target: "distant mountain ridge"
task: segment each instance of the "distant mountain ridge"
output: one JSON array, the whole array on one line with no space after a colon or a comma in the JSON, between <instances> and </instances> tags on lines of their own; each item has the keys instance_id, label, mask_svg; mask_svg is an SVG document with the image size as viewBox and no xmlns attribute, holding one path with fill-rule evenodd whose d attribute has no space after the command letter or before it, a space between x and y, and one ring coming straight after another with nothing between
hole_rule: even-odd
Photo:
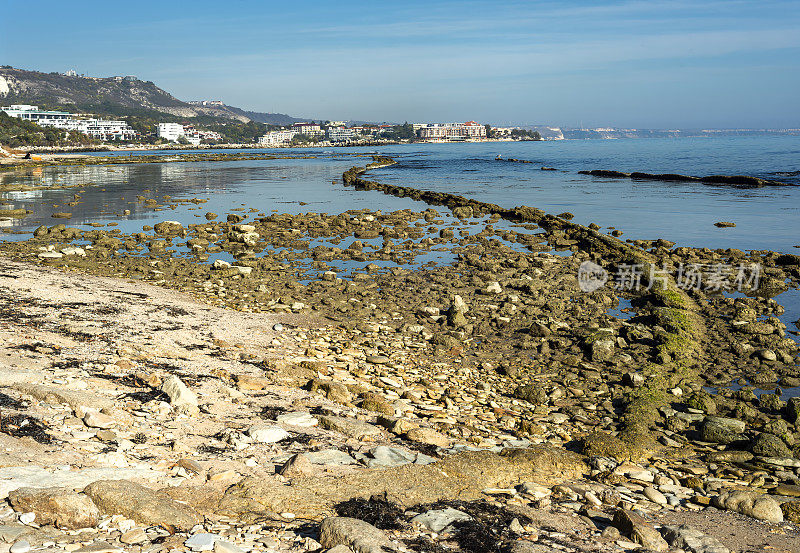
<instances>
[{"instance_id":1,"label":"distant mountain ridge","mask_svg":"<svg viewBox=\"0 0 800 553\"><path fill-rule=\"evenodd\" d=\"M53 108L60 107L79 111L122 116L127 115L138 115L144 112L159 112L185 118L208 117L232 120L246 123L251 121L275 125L285 125L304 120L280 113L264 113L248 111L223 104L205 105L191 104L176 98L150 81L145 81L132 77L88 77L33 71L2 66L0 70L0 105L17 104L32 104Z\"/></svg>"}]
</instances>

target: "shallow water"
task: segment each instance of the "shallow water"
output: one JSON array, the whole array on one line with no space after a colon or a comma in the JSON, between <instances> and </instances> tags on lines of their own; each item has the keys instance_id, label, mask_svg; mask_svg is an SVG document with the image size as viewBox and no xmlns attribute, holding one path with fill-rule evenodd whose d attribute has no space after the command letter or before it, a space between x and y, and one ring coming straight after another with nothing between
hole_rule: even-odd
<instances>
[{"instance_id":1,"label":"shallow water","mask_svg":"<svg viewBox=\"0 0 800 553\"><path fill-rule=\"evenodd\" d=\"M528 204L553 213L571 211L577 223L619 227L625 232L622 238L645 239L665 238L684 245L718 248L763 249L797 253L800 242L800 187L745 189L685 183L604 179L576 174L578 170L602 168L626 171L673 172L696 175L743 174L800 184L800 175L785 175L800 170L800 136L675 139L604 140L403 145L361 148L289 149L260 150L298 159L139 164L80 167L51 167L0 173L0 184L16 183L78 186L74 188L2 193L6 209L25 208L35 212L24 219L0 221L9 230L29 231L38 226L63 222L71 226L116 222L123 233L139 232L143 225L171 219L187 224L202 222L205 211L213 211L223 217L233 209L253 208L262 213L343 212L350 209L384 210L425 209L427 204L378 192L356 191L341 184L341 173L354 165L364 165L369 158L351 156L356 153L379 152L396 158L397 165L369 172L369 179L458 194L509 207ZM208 199L201 205L183 204L157 211L136 201L137 195L161 200L165 196ZM787 308L782 319L792 331L800 313L800 295L795 290L775 298ZM436 250L418 257L415 264L451 262L453 253ZM119 156L163 154L170 157L184 155L179 151L115 153ZM497 155L535 161L528 164L495 161ZM737 227L720 229L712 225L715 221L736 221ZM74 215L68 220L55 220L50 214L67 211ZM355 264L330 263L339 270L359 269ZM28 234L6 234L5 239L24 239ZM82 197L76 206L67 206L77 192ZM440 209L447 223L453 222L446 209ZM541 171L540 166L556 167L558 171ZM495 228L504 228L506 222L497 222Z\"/></svg>"}]
</instances>

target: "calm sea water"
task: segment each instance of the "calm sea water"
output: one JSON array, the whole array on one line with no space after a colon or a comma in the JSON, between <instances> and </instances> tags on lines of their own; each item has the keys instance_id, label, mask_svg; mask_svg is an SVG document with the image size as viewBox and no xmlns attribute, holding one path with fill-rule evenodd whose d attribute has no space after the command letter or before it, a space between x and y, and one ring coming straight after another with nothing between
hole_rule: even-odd
<instances>
[{"instance_id":1,"label":"calm sea water","mask_svg":"<svg viewBox=\"0 0 800 553\"><path fill-rule=\"evenodd\" d=\"M579 170L597 169L680 173L701 176L713 174L744 174L800 185L800 136L734 137L400 145L377 148L273 150L280 155L297 155L298 159L224 162L203 162L48 168L0 173L0 184L12 183L76 185L80 188L2 193L8 203L0 208L27 208L35 212L23 220L0 221L0 225L23 231L56 222L50 214L66 210L74 214L67 223L76 227L92 222L117 222L123 232L134 232L159 220L177 220L186 224L200 222L206 209L223 215L234 208L251 207L266 213L274 211L294 213L315 212L339 213L349 209L425 209L425 204L372 192L358 192L341 185L341 173L353 165L363 165L368 161L336 153L378 152L394 157L399 164L369 173L374 180L463 195L509 207L526 204L554 213L573 212L576 222L623 229L623 238L642 239L666 238L682 245L717 248L766 249L800 254L800 186L747 189L686 183L645 182L596 178L577 174ZM173 210L153 211L135 200L137 196L156 197L204 198L209 201L201 206L182 205ZM779 299L787 306L786 323L800 318L798 294L785 294ZM497 155L533 161L528 164L495 161ZM735 221L736 228L715 228L717 221ZM67 206L77 192L81 197L79 205ZM5 234L6 240L21 239L26 235ZM557 171L541 171L541 166L554 167ZM316 159L299 159L312 154Z\"/></svg>"}]
</instances>

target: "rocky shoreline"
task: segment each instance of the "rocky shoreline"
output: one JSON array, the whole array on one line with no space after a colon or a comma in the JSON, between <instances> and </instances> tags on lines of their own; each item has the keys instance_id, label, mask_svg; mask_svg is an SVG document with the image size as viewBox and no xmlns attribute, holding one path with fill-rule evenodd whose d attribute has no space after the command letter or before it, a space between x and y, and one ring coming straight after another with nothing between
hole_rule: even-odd
<instances>
[{"instance_id":1,"label":"rocky shoreline","mask_svg":"<svg viewBox=\"0 0 800 553\"><path fill-rule=\"evenodd\" d=\"M3 444L0 487L9 504L0 514L0 540L17 553L28 551L336 551L625 551L796 551L800 545L800 399L781 400L782 389L800 387L797 344L777 317L784 309L771 297L800 281L800 257L772 252L678 248L664 240L627 243L589 227L524 206L509 209L452 195L365 181L364 172L393 162L379 155L365 168L353 168L342 177L346 185L425 201L438 210L291 215L238 211L187 227L167 220L133 235L103 228L40 227L29 241L2 244L0 440ZM679 265L761 264L760 294L736 298L676 286ZM613 271L633 263L664 268L663 278L639 291L608 287L582 293L576 276L585 261ZM437 266L425 261L434 252L449 252L454 262Z\"/></svg>"}]
</instances>

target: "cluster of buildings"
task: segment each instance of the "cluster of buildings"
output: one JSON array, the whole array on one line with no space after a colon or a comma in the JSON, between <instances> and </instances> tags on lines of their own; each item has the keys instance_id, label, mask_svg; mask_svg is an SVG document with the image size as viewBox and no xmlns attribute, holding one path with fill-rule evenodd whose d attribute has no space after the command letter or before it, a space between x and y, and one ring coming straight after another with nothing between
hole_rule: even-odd
<instances>
[{"instance_id":1,"label":"cluster of buildings","mask_svg":"<svg viewBox=\"0 0 800 553\"><path fill-rule=\"evenodd\" d=\"M157 130L157 136L162 139L177 143L183 138L187 143L194 145L199 145L203 140L214 141L222 141L222 135L214 131L200 130L191 125L184 125L177 123L159 123Z\"/></svg>"},{"instance_id":2,"label":"cluster of buildings","mask_svg":"<svg viewBox=\"0 0 800 553\"><path fill-rule=\"evenodd\" d=\"M67 131L77 131L83 133L92 138L104 141L117 140L123 140L127 141L137 139L137 132L124 121L118 120L106 120L91 118L84 118L65 112L41 110L37 106L18 104L0 108L0 110L10 116L35 123L40 126L52 127Z\"/></svg>"},{"instance_id":3,"label":"cluster of buildings","mask_svg":"<svg viewBox=\"0 0 800 553\"><path fill-rule=\"evenodd\" d=\"M291 127L269 132L259 138L258 143L265 146L277 146L291 144L299 134L309 137L324 137L330 142L344 142L368 140L378 138L387 133L393 133L397 127L393 125L372 125L346 126L344 122L332 122L324 128L318 124L306 122L295 123ZM414 132L418 138L431 142L448 141L460 141L482 139L487 137L486 126L473 121L463 123L437 124L412 124Z\"/></svg>"},{"instance_id":4,"label":"cluster of buildings","mask_svg":"<svg viewBox=\"0 0 800 553\"><path fill-rule=\"evenodd\" d=\"M462 123L414 125L415 130L420 138L430 141L462 141L472 139L484 139L487 137L486 126L473 121Z\"/></svg>"}]
</instances>

